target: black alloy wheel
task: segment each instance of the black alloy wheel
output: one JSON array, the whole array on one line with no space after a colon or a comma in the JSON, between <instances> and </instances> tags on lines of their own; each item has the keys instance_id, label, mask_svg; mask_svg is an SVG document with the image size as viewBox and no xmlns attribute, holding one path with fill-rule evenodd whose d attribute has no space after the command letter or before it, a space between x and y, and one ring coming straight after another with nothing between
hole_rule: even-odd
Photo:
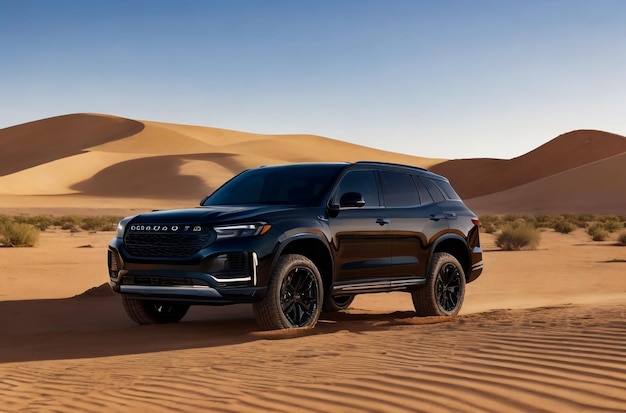
<instances>
[{"instance_id":1,"label":"black alloy wheel","mask_svg":"<svg viewBox=\"0 0 626 413\"><path fill-rule=\"evenodd\" d=\"M440 268L436 281L435 290L436 290L437 302L442 309L447 312L452 312L457 306L461 298L461 274L458 268L453 264L448 262Z\"/></svg>"},{"instance_id":2,"label":"black alloy wheel","mask_svg":"<svg viewBox=\"0 0 626 413\"><path fill-rule=\"evenodd\" d=\"M318 320L322 309L323 289L321 276L315 264L307 257L297 254L288 254L281 257L274 268L272 274L265 297L261 300L253 303L255 318L260 328L265 330L314 327Z\"/></svg>"},{"instance_id":3,"label":"black alloy wheel","mask_svg":"<svg viewBox=\"0 0 626 413\"><path fill-rule=\"evenodd\" d=\"M466 283L464 271L459 261L453 255L443 252L438 252L433 255L429 268L425 285L412 292L412 299L416 312L420 316L452 316L458 314L462 306L464 298Z\"/></svg>"},{"instance_id":4,"label":"black alloy wheel","mask_svg":"<svg viewBox=\"0 0 626 413\"><path fill-rule=\"evenodd\" d=\"M302 327L307 325L316 315L319 299L317 295L316 277L310 269L306 267L296 267L288 273L282 282L280 296L280 304L284 315L292 326L297 327Z\"/></svg>"}]
</instances>

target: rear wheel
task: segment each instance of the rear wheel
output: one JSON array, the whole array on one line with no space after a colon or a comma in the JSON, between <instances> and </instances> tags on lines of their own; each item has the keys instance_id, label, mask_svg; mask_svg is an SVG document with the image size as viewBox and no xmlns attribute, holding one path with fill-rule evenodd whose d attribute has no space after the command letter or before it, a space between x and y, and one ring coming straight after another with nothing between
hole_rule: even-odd
<instances>
[{"instance_id":1,"label":"rear wheel","mask_svg":"<svg viewBox=\"0 0 626 413\"><path fill-rule=\"evenodd\" d=\"M146 300L128 297L123 295L122 297L124 309L129 317L138 324L152 324L175 323L181 320L186 314L189 308L189 305L177 303Z\"/></svg>"},{"instance_id":2,"label":"rear wheel","mask_svg":"<svg viewBox=\"0 0 626 413\"><path fill-rule=\"evenodd\" d=\"M296 254L289 254L281 257L272 272L266 296L260 301L253 304L255 318L260 328L264 330L313 327L317 322L321 313L323 292L321 276L316 266L311 260L304 256Z\"/></svg>"},{"instance_id":3,"label":"rear wheel","mask_svg":"<svg viewBox=\"0 0 626 413\"><path fill-rule=\"evenodd\" d=\"M325 299L323 306L323 311L328 312L334 312L341 311L346 309L350 306L354 299L355 295L343 295L339 296L330 296Z\"/></svg>"},{"instance_id":4,"label":"rear wheel","mask_svg":"<svg viewBox=\"0 0 626 413\"><path fill-rule=\"evenodd\" d=\"M463 304L466 283L464 271L458 260L449 253L435 253L432 259L426 283L424 286L412 292L412 298L415 309L418 315L423 316L452 316L458 314Z\"/></svg>"}]
</instances>

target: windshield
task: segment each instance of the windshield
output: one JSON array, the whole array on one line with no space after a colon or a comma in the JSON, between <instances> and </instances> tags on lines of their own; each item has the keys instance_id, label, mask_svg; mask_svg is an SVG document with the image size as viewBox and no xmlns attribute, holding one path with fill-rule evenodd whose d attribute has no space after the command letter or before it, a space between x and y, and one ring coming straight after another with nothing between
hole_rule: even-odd
<instances>
[{"instance_id":1,"label":"windshield","mask_svg":"<svg viewBox=\"0 0 626 413\"><path fill-rule=\"evenodd\" d=\"M330 186L334 182L334 178L345 165L339 164L326 164L322 165L295 165L264 167L245 171L231 179L218 189L201 204L205 206L258 204L313 205L321 202L321 196L326 193Z\"/></svg>"}]
</instances>

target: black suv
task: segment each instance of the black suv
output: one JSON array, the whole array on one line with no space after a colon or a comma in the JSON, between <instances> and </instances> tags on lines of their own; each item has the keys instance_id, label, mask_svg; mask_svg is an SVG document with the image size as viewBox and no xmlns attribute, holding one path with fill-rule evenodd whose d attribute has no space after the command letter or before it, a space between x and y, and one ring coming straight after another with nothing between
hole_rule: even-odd
<instances>
[{"instance_id":1,"label":"black suv","mask_svg":"<svg viewBox=\"0 0 626 413\"><path fill-rule=\"evenodd\" d=\"M261 329L314 327L322 311L339 311L348 307L356 294L398 291L411 292L416 313L422 316L448 316L457 314L462 306L466 285L481 274L483 265L477 217L464 204L446 179L421 168L378 162L312 163L261 167L244 171L228 181L194 208L152 212L125 218L120 223L108 250L109 281L114 291L121 293L125 310L131 319L140 324L179 322L193 304L216 305L252 302L256 321Z\"/></svg>"}]
</instances>

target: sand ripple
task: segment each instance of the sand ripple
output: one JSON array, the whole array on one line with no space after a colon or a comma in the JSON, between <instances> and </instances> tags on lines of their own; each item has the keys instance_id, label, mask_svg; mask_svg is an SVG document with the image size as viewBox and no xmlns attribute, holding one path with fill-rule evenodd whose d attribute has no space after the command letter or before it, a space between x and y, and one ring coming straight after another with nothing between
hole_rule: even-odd
<instances>
[{"instance_id":1,"label":"sand ripple","mask_svg":"<svg viewBox=\"0 0 626 413\"><path fill-rule=\"evenodd\" d=\"M83 359L19 362L0 365L0 398L4 411L217 411L221 412L264 411L291 412L295 411L342 412L372 411L391 412L556 412L573 411L624 412L626 407L626 305L605 307L573 306L512 311L497 311L460 317L455 320L433 324L412 325L410 317L395 314L387 317L341 316L339 322L322 323L314 333L292 334L283 338L250 334L249 341L194 349Z\"/></svg>"}]
</instances>

